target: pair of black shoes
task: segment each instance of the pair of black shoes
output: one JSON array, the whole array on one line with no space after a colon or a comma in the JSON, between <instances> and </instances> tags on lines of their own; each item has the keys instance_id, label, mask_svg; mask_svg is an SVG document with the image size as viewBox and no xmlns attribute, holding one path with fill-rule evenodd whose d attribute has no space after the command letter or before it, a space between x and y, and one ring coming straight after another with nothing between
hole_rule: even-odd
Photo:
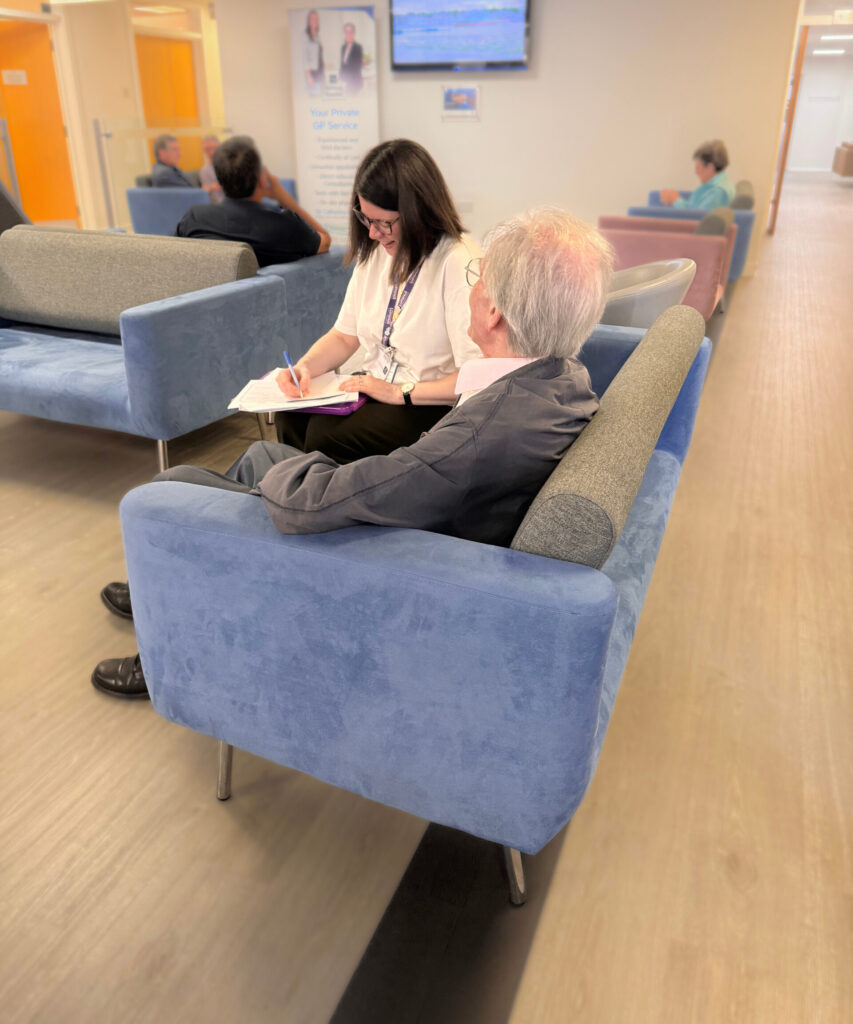
<instances>
[{"instance_id":1,"label":"pair of black shoes","mask_svg":"<svg viewBox=\"0 0 853 1024\"><path fill-rule=\"evenodd\" d=\"M148 699L149 695L142 670L139 655L119 659L108 659L101 662L95 667L91 679L93 686L100 691L110 695L130 699ZM113 582L104 587L101 593L101 599L109 610L120 617L132 620L133 616L128 583Z\"/></svg>"}]
</instances>

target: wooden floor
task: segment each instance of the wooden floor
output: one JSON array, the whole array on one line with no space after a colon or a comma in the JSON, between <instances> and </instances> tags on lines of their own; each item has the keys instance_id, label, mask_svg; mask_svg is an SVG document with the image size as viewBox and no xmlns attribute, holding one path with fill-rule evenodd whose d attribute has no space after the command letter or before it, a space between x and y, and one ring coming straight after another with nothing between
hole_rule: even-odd
<instances>
[{"instance_id":1,"label":"wooden floor","mask_svg":"<svg viewBox=\"0 0 853 1024\"><path fill-rule=\"evenodd\" d=\"M111 1022L290 1024L390 1020L440 1024L624 1024L848 1024L853 1018L853 191L819 178L787 183L776 236L765 244L759 273L737 286L713 360L692 446L596 777L570 828L529 865L535 900L525 909L507 911L476 841L450 854L447 840L415 820L237 752L233 800L215 802L215 744L158 718L146 702L123 703L95 693L88 678L97 659L134 651L133 628L106 613L96 596L103 582L124 576L116 503L154 470L154 446L132 438L0 413L0 771L4 800L0 823L0 1019L6 1024L96 1024ZM248 416L201 431L176 444L172 459L223 468L257 435ZM423 863L441 878L442 857L478 898L467 900L410 881ZM400 981L403 946L421 967L418 988ZM429 901L454 907L440 928L419 913ZM397 1011L379 1008L392 988Z\"/></svg>"}]
</instances>

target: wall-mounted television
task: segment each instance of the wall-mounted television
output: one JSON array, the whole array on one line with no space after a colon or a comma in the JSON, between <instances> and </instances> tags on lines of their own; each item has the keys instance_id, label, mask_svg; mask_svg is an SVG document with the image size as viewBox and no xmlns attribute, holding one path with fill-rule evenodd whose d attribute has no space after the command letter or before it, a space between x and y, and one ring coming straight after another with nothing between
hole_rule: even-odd
<instances>
[{"instance_id":1,"label":"wall-mounted television","mask_svg":"<svg viewBox=\"0 0 853 1024\"><path fill-rule=\"evenodd\" d=\"M392 70L453 70L468 71L485 69L524 68L528 67L529 19L530 0L390 0Z\"/></svg>"}]
</instances>

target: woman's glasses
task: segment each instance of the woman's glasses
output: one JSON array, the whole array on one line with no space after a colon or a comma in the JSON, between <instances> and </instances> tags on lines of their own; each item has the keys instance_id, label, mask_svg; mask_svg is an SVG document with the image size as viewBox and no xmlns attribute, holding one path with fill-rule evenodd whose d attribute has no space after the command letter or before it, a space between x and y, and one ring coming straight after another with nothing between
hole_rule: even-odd
<instances>
[{"instance_id":1,"label":"woman's glasses","mask_svg":"<svg viewBox=\"0 0 853 1024\"><path fill-rule=\"evenodd\" d=\"M482 274L482 257L477 257L469 260L465 267L466 281L469 287L473 287Z\"/></svg>"},{"instance_id":2,"label":"woman's glasses","mask_svg":"<svg viewBox=\"0 0 853 1024\"><path fill-rule=\"evenodd\" d=\"M399 216L392 221L379 219L372 219L365 216L358 208L354 207L353 212L360 223L370 230L371 226L375 226L378 232L382 235L390 235L394 225L400 220Z\"/></svg>"}]
</instances>

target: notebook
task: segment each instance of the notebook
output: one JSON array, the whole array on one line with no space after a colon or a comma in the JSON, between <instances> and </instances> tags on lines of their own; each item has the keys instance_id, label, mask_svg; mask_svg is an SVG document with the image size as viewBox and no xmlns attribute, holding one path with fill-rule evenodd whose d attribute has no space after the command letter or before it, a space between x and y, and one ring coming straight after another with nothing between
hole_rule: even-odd
<instances>
[{"instance_id":1,"label":"notebook","mask_svg":"<svg viewBox=\"0 0 853 1024\"><path fill-rule=\"evenodd\" d=\"M339 387L351 377L328 372L310 380L310 389L303 398L289 399L281 390L276 382L276 378L281 369L277 368L262 378L249 381L246 385L229 404L228 408L246 412L259 413L290 410L295 411L302 409L351 403L357 400L358 394L354 392L340 392Z\"/></svg>"}]
</instances>

